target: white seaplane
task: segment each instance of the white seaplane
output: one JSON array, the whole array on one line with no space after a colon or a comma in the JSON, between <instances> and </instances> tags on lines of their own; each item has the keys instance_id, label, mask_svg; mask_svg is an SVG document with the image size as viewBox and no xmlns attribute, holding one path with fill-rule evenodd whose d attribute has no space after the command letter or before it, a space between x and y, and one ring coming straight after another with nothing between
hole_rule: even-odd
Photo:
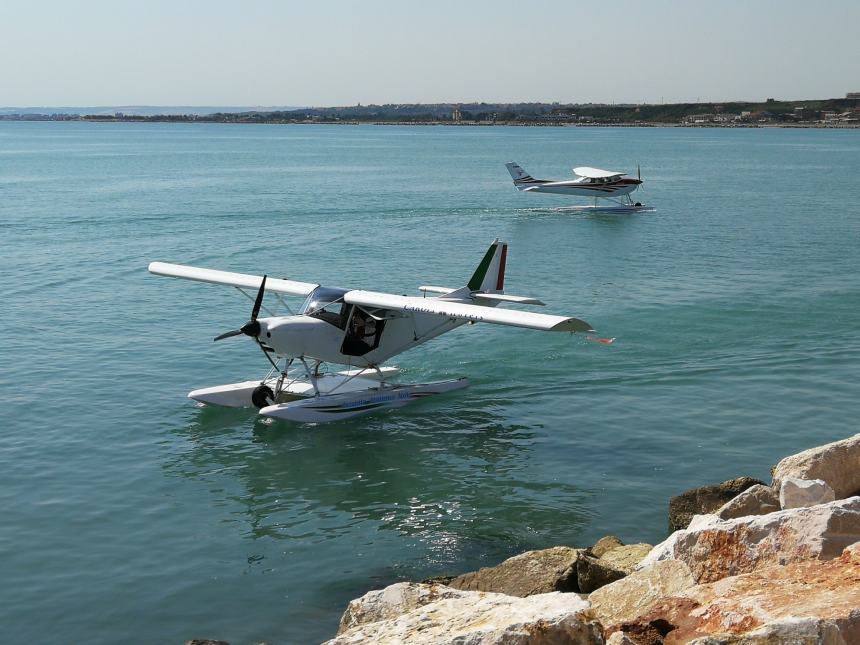
<instances>
[{"instance_id":1,"label":"white seaplane","mask_svg":"<svg viewBox=\"0 0 860 645\"><path fill-rule=\"evenodd\" d=\"M568 180L543 180L534 178L515 162L508 162L506 166L513 180L514 186L521 192L550 193L594 198L593 205L570 207L571 210L630 213L654 210L638 201L634 202L630 195L643 184L640 174L637 169L637 179L628 178L624 173L588 167L577 167L573 169L574 179Z\"/></svg>"},{"instance_id":2,"label":"white seaplane","mask_svg":"<svg viewBox=\"0 0 860 645\"><path fill-rule=\"evenodd\" d=\"M405 405L426 396L452 391L469 386L466 378L419 384L394 384L387 380L400 371L394 367L382 367L382 362L467 323L492 323L540 330L566 332L591 332L591 325L577 318L494 308L497 304L507 302L528 305L544 305L539 299L504 294L504 284L507 244L494 240L466 286L455 289L433 286L420 286L423 297L411 297L376 292L326 287L316 284L158 262L148 265L153 274L235 287L251 299L250 290L257 290L249 321L240 328L217 336L216 341L239 335L249 336L260 346L272 367L262 379L193 390L188 397L202 403L233 407L257 407L262 415L279 419L316 423L338 420ZM289 310L281 295L307 297L297 314L258 317L267 291ZM345 366L345 370L327 370L326 364Z\"/></svg>"}]
</instances>

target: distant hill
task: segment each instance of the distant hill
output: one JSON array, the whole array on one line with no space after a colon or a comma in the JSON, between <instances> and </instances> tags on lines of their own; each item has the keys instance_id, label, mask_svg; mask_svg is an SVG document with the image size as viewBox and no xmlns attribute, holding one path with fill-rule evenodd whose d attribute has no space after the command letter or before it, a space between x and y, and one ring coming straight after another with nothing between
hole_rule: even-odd
<instances>
[{"instance_id":1,"label":"distant hill","mask_svg":"<svg viewBox=\"0 0 860 645\"><path fill-rule=\"evenodd\" d=\"M576 125L636 125L661 124L756 126L762 124L819 124L857 127L860 123L860 99L847 98L789 101L769 99L763 102L682 103L674 104L633 104L487 103L377 104L333 107L307 107L131 106L0 108L0 120L57 120L157 122L277 123L449 123L457 124Z\"/></svg>"}]
</instances>

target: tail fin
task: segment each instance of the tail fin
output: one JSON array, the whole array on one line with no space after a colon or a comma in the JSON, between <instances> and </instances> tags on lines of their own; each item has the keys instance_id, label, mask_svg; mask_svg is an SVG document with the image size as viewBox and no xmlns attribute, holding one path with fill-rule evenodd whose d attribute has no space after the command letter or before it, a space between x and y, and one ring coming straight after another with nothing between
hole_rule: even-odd
<instances>
[{"instance_id":1,"label":"tail fin","mask_svg":"<svg viewBox=\"0 0 860 645\"><path fill-rule=\"evenodd\" d=\"M470 292L497 293L503 293L507 250L508 244L496 239L490 246L469 281L467 287Z\"/></svg>"},{"instance_id":2,"label":"tail fin","mask_svg":"<svg viewBox=\"0 0 860 645\"><path fill-rule=\"evenodd\" d=\"M526 172L517 163L513 162L509 162L505 164L511 176L515 183L519 181L526 181L531 180L534 178Z\"/></svg>"}]
</instances>

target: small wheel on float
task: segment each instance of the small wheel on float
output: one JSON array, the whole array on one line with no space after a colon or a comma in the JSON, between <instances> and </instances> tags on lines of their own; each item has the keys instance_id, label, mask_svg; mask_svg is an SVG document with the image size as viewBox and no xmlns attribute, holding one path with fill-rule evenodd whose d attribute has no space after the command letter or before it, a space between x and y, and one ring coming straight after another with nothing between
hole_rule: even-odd
<instances>
[{"instance_id":1,"label":"small wheel on float","mask_svg":"<svg viewBox=\"0 0 860 645\"><path fill-rule=\"evenodd\" d=\"M253 389L251 400L254 406L258 408L266 407L273 404L275 400L274 393L271 388L266 385L262 384Z\"/></svg>"}]
</instances>

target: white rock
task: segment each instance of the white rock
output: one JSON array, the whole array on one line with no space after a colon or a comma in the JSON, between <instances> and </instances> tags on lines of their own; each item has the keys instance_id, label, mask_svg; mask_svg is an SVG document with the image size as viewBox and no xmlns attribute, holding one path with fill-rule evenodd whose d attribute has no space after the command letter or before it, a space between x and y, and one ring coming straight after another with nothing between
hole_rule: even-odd
<instances>
[{"instance_id":1,"label":"white rock","mask_svg":"<svg viewBox=\"0 0 860 645\"><path fill-rule=\"evenodd\" d=\"M837 500L860 493L860 433L850 438L807 450L785 458L778 463L774 470L773 479L773 487L775 491L780 489L781 480L789 477L808 480L821 479L834 490Z\"/></svg>"},{"instance_id":2,"label":"white rock","mask_svg":"<svg viewBox=\"0 0 860 645\"><path fill-rule=\"evenodd\" d=\"M763 515L780 510L779 500L773 491L769 486L758 484L747 489L725 504L713 514L722 520L754 515Z\"/></svg>"},{"instance_id":3,"label":"white rock","mask_svg":"<svg viewBox=\"0 0 860 645\"><path fill-rule=\"evenodd\" d=\"M686 530L696 530L706 528L712 525L721 518L713 514L703 514L701 515L694 515Z\"/></svg>"},{"instance_id":4,"label":"white rock","mask_svg":"<svg viewBox=\"0 0 860 645\"><path fill-rule=\"evenodd\" d=\"M810 507L784 510L764 515L721 520L715 515L697 516L694 520L693 528L675 532L661 544L656 545L637 567L639 571L660 561L672 559L681 560L687 564L697 582L710 582L729 576L753 571L762 566L812 559L826 560L839 556L844 548L860 539L860 496Z\"/></svg>"},{"instance_id":5,"label":"white rock","mask_svg":"<svg viewBox=\"0 0 860 645\"><path fill-rule=\"evenodd\" d=\"M620 631L615 631L606 641L606 645L638 645L635 641L631 640L627 635Z\"/></svg>"},{"instance_id":6,"label":"white rock","mask_svg":"<svg viewBox=\"0 0 860 645\"><path fill-rule=\"evenodd\" d=\"M359 598L351 601L341 619L338 634L358 625L394 618L424 605L444 599L462 597L467 593L436 584L424 584L403 582L390 585L384 589L371 591Z\"/></svg>"},{"instance_id":7,"label":"white rock","mask_svg":"<svg viewBox=\"0 0 860 645\"><path fill-rule=\"evenodd\" d=\"M800 508L830 502L836 499L833 489L821 479L809 480L785 477L781 481L779 499L780 505L782 509Z\"/></svg>"},{"instance_id":8,"label":"white rock","mask_svg":"<svg viewBox=\"0 0 860 645\"><path fill-rule=\"evenodd\" d=\"M436 601L416 608L398 617L357 625L340 634L325 645L356 645L360 644L391 645L407 643L417 645L553 645L560 643L595 645L603 643L600 626L582 613L589 608L589 603L575 594L555 592L522 598L486 592L461 592L458 596Z\"/></svg>"}]
</instances>

